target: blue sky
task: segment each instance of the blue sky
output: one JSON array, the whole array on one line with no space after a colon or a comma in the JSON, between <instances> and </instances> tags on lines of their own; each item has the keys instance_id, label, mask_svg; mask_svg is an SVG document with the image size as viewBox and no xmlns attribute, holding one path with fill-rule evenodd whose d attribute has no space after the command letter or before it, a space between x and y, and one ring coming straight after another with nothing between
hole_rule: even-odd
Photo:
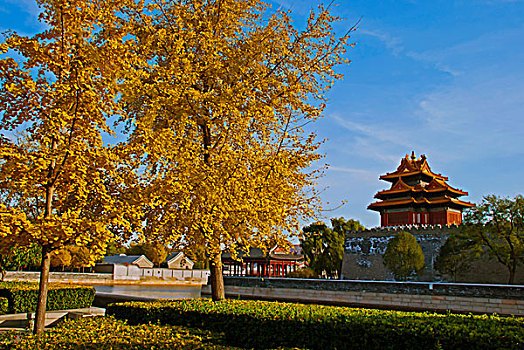
<instances>
[{"instance_id":1,"label":"blue sky","mask_svg":"<svg viewBox=\"0 0 524 350\"><path fill-rule=\"evenodd\" d=\"M394 171L406 153L426 154L433 170L449 177L451 184L470 193L463 199L478 203L486 194L512 196L523 192L522 177L524 171L524 1L408 1L340 1L334 12L346 18L345 28L363 17L357 31L352 34L352 41L358 44L347 53L352 63L342 69L344 80L337 82L329 95L325 117L315 127L320 137L328 139L322 149L330 166L321 182L326 208L334 208L343 200L349 201L344 207L325 213L326 217L341 216L358 219L368 227L379 225L379 214L365 209L377 191L388 187L388 183L379 181L379 175ZM317 2L310 0L290 0L279 2L301 14Z\"/></svg>"},{"instance_id":2,"label":"blue sky","mask_svg":"<svg viewBox=\"0 0 524 350\"><path fill-rule=\"evenodd\" d=\"M395 0L388 1L360 0L347 1L337 0L333 13L347 19L336 27L340 34L362 18L357 30L351 37L358 44L347 52L353 63L339 68L345 79L336 83L330 93L324 118L312 127L322 139L327 139L321 150L325 155L323 162L330 165L319 185L326 209L335 208L343 201L349 201L343 207L323 213L327 217L357 218L368 227L379 225L379 214L365 210L377 191L389 185L378 180L379 175L395 170L404 155L414 150L417 155L425 154L432 169L450 178L450 184L469 192L465 200L479 202L487 193L511 197L523 192L524 156L524 0L439 1ZM38 9L33 0L0 0L0 30L13 29L22 34L33 34L42 28L36 20ZM292 10L298 27L302 24L309 11L318 2L313 0L280 0L274 2L273 8L281 6Z\"/></svg>"}]
</instances>

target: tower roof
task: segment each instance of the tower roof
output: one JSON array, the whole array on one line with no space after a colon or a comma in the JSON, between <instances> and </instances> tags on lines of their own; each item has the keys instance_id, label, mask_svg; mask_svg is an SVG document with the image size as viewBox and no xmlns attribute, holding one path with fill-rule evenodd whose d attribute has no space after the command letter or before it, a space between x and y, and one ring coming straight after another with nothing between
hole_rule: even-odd
<instances>
[{"instance_id":1,"label":"tower roof","mask_svg":"<svg viewBox=\"0 0 524 350\"><path fill-rule=\"evenodd\" d=\"M461 210L475 205L472 203L456 199L469 193L453 187L446 182L448 178L440 174L434 173L429 166L425 154L418 159L413 151L411 156L407 155L402 159L396 171L380 176L381 179L392 183L391 188L377 192L374 197L380 200L369 205L367 209L378 211L382 211L388 208L396 209L403 208L423 207L428 209L443 205Z\"/></svg>"},{"instance_id":2,"label":"tower roof","mask_svg":"<svg viewBox=\"0 0 524 350\"><path fill-rule=\"evenodd\" d=\"M447 196L443 196L436 198L431 199L423 198L419 199L409 198L404 198L389 200L375 202L370 204L367 209L371 210L380 211L384 208L411 206L420 206L429 207L438 206L446 204L454 207L461 208L466 208L475 206L474 204L454 198Z\"/></svg>"},{"instance_id":3,"label":"tower roof","mask_svg":"<svg viewBox=\"0 0 524 350\"><path fill-rule=\"evenodd\" d=\"M440 174L434 173L431 169L427 162L426 156L422 154L420 158L416 157L413 150L411 156L407 155L401 159L401 162L396 171L380 176L380 179L391 182L396 182L401 176L404 177L422 174L424 174L432 178L435 178L440 180L447 181L448 178Z\"/></svg>"},{"instance_id":4,"label":"tower roof","mask_svg":"<svg viewBox=\"0 0 524 350\"><path fill-rule=\"evenodd\" d=\"M420 184L413 186L406 184L400 177L396 183L392 184L391 188L377 192L374 198L381 199L387 199L390 195L394 195L406 193L407 194L412 192L413 194L418 193L427 194L432 193L448 193L456 197L466 195L468 195L468 192L453 187L448 184L444 181L437 178L435 178L428 184L424 186Z\"/></svg>"}]
</instances>

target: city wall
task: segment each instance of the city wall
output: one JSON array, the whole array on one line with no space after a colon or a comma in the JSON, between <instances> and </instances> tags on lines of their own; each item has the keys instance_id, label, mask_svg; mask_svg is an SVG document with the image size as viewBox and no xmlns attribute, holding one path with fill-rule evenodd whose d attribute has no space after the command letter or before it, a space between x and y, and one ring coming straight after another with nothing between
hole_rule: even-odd
<instances>
[{"instance_id":1,"label":"city wall","mask_svg":"<svg viewBox=\"0 0 524 350\"><path fill-rule=\"evenodd\" d=\"M386 249L389 240L401 231L407 231L414 235L421 246L425 257L425 266L421 273L411 279L415 281L450 281L452 277L439 274L433 266L441 248L451 233L456 230L458 226L413 226L409 225L397 227L381 227L350 233L345 243L345 249L341 272L342 279L357 280L371 280L390 281L394 280L393 274L384 266L382 257ZM495 283L502 284L507 283L509 276L507 269L497 261L484 256L473 262L471 268L458 274L456 282L465 283ZM516 284L524 284L524 268L517 271L515 280Z\"/></svg>"}]
</instances>

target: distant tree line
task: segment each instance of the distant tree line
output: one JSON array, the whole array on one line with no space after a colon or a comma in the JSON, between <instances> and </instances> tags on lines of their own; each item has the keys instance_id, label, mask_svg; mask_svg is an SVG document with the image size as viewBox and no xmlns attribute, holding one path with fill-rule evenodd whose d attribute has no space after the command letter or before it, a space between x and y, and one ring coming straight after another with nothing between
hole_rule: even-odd
<instances>
[{"instance_id":1,"label":"distant tree line","mask_svg":"<svg viewBox=\"0 0 524 350\"><path fill-rule=\"evenodd\" d=\"M41 249L38 245L34 244L27 246L12 245L9 240L0 240L0 270L2 281L5 277L6 271L14 271L27 270L36 271L40 269L41 253ZM52 269L62 271L89 271L93 264L90 258L91 254L88 247L82 247L71 245L54 251L51 256L51 265ZM154 243L140 243L132 242L125 244L114 241L108 244L106 255L116 255L120 254L133 255L145 255L155 266L159 266L164 263L167 257L173 250L158 242ZM209 264L203 251L197 247L186 249L185 254L195 263L194 269L203 269L208 268ZM103 263L103 257L98 260Z\"/></svg>"},{"instance_id":2,"label":"distant tree line","mask_svg":"<svg viewBox=\"0 0 524 350\"><path fill-rule=\"evenodd\" d=\"M4 280L6 271L11 270L20 270L30 268L34 269L39 266L41 258L41 251L38 245L34 244L26 246L18 246L10 244L5 240L0 240L0 267L1 279Z\"/></svg>"}]
</instances>

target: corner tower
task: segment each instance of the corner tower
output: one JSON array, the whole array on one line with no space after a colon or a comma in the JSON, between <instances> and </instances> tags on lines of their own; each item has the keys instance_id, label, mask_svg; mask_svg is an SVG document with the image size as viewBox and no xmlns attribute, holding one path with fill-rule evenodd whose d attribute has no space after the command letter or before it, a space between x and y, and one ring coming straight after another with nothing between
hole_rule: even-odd
<instances>
[{"instance_id":1,"label":"corner tower","mask_svg":"<svg viewBox=\"0 0 524 350\"><path fill-rule=\"evenodd\" d=\"M380 200L369 205L367 209L377 211L381 214L381 226L414 225L443 225L460 224L462 220L462 209L475 206L472 203L460 200L457 198L468 194L467 192L454 188L447 184L448 178L439 174L433 173L427 162L424 154L418 160L413 151L411 157L406 154L396 171L379 176L380 179L391 183L391 188L379 192L373 197Z\"/></svg>"}]
</instances>

